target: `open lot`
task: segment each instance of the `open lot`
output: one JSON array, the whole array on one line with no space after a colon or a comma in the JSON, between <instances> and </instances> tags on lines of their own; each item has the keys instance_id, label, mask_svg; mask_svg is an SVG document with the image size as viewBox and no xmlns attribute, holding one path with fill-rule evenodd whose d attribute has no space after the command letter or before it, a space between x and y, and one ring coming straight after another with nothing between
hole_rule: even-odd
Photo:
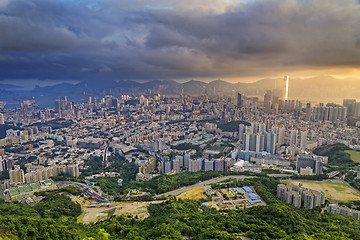
<instances>
[{"instance_id":1,"label":"open lot","mask_svg":"<svg viewBox=\"0 0 360 240\"><path fill-rule=\"evenodd\" d=\"M302 187L307 188L318 191L322 191L325 193L326 197L332 200L340 202L348 202L354 200L360 200L360 193L345 183L339 180L331 180L319 182L320 181L315 181L297 180L289 181L287 180L282 182L286 183L290 183L299 186L300 183Z\"/></svg>"},{"instance_id":2,"label":"open lot","mask_svg":"<svg viewBox=\"0 0 360 240\"><path fill-rule=\"evenodd\" d=\"M360 153L359 151L351 150L345 150L345 152L350 154L351 156L351 160L355 162L360 163Z\"/></svg>"},{"instance_id":3,"label":"open lot","mask_svg":"<svg viewBox=\"0 0 360 240\"><path fill-rule=\"evenodd\" d=\"M95 222L105 219L109 216L109 213L111 209L106 207L90 207L92 208L86 207L82 207L83 212L84 213L80 215L78 219L78 222L84 223L88 223Z\"/></svg>"},{"instance_id":4,"label":"open lot","mask_svg":"<svg viewBox=\"0 0 360 240\"><path fill-rule=\"evenodd\" d=\"M149 216L147 209L149 204L157 204L163 201L155 201L151 202L115 202L105 205L82 205L83 214L78 218L78 222L84 223L88 223L100 221L108 218L113 215L117 216L122 215L129 216L127 215L136 216L141 219L145 218Z\"/></svg>"},{"instance_id":5,"label":"open lot","mask_svg":"<svg viewBox=\"0 0 360 240\"><path fill-rule=\"evenodd\" d=\"M180 194L178 197L178 198L183 199L189 199L193 200L197 199L206 198L206 197L203 193L205 189L205 187L200 187L202 188L197 188L189 190Z\"/></svg>"}]
</instances>

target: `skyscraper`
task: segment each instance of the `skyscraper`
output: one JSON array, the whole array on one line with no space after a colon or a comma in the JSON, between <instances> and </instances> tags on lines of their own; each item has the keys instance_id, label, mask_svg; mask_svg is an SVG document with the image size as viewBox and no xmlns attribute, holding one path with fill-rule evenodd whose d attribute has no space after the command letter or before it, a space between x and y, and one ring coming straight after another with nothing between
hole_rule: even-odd
<instances>
[{"instance_id":1,"label":"skyscraper","mask_svg":"<svg viewBox=\"0 0 360 240\"><path fill-rule=\"evenodd\" d=\"M307 142L307 131L305 130L301 130L300 135L300 149L304 151L306 149L307 145L306 140Z\"/></svg>"},{"instance_id":2,"label":"skyscraper","mask_svg":"<svg viewBox=\"0 0 360 240\"><path fill-rule=\"evenodd\" d=\"M285 142L285 128L286 127L282 126L280 128L279 126L278 135L278 145L280 146L284 144Z\"/></svg>"},{"instance_id":3,"label":"skyscraper","mask_svg":"<svg viewBox=\"0 0 360 240\"><path fill-rule=\"evenodd\" d=\"M304 120L309 121L311 120L311 114L312 112L311 107L311 103L307 103L306 108L306 119Z\"/></svg>"},{"instance_id":4,"label":"skyscraper","mask_svg":"<svg viewBox=\"0 0 360 240\"><path fill-rule=\"evenodd\" d=\"M243 107L243 103L244 99L243 101L243 95L240 93L238 93L237 98L237 107L239 108Z\"/></svg>"},{"instance_id":5,"label":"skyscraper","mask_svg":"<svg viewBox=\"0 0 360 240\"><path fill-rule=\"evenodd\" d=\"M290 136L290 140L289 145L292 146L297 146L298 144L298 130L296 129L292 129L294 130L291 130Z\"/></svg>"},{"instance_id":6,"label":"skyscraper","mask_svg":"<svg viewBox=\"0 0 360 240\"><path fill-rule=\"evenodd\" d=\"M13 170L11 170L9 171L10 183L11 186L18 185L16 184L21 184L25 183L25 178L23 169L17 168Z\"/></svg>"},{"instance_id":7,"label":"skyscraper","mask_svg":"<svg viewBox=\"0 0 360 240\"><path fill-rule=\"evenodd\" d=\"M311 155L299 154L297 157L296 166L296 170L300 173L302 168L310 167L312 170L313 174L320 175L318 174L322 174L323 168L323 158L317 156Z\"/></svg>"},{"instance_id":8,"label":"skyscraper","mask_svg":"<svg viewBox=\"0 0 360 240\"><path fill-rule=\"evenodd\" d=\"M269 131L267 134L266 139L266 151L272 154L275 154L276 140L276 135L273 131Z\"/></svg>"}]
</instances>

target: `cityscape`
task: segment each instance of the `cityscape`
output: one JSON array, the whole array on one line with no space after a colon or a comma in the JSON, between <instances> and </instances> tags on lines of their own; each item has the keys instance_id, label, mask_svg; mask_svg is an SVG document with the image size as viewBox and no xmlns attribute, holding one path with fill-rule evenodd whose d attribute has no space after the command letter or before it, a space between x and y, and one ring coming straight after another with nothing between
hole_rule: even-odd
<instances>
[{"instance_id":1,"label":"cityscape","mask_svg":"<svg viewBox=\"0 0 360 240\"><path fill-rule=\"evenodd\" d=\"M76 1L0 0L0 55L0 239L220 239L330 239L360 239L360 79L358 75L358 29L360 5L358 1L346 0L341 3L331 0L321 3L308 1L218 0L206 4L201 0L179 2L175 1Z\"/></svg>"}]
</instances>

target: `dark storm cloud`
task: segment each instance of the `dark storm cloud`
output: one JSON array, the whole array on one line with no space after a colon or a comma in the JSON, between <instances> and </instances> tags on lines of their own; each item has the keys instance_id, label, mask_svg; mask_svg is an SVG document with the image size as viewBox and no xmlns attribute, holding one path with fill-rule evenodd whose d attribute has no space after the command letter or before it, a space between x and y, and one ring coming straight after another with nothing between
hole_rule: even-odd
<instances>
[{"instance_id":1,"label":"dark storm cloud","mask_svg":"<svg viewBox=\"0 0 360 240\"><path fill-rule=\"evenodd\" d=\"M350 67L359 66L360 50L360 11L358 2L354 0L323 0L319 1L307 0L258 0L242 1L218 0L214 1L186 0L182 1L132 0L115 1L25 0L0 1L0 66L1 78L81 79L126 79L220 77L230 77L272 73L276 71L294 71L304 68Z\"/></svg>"}]
</instances>

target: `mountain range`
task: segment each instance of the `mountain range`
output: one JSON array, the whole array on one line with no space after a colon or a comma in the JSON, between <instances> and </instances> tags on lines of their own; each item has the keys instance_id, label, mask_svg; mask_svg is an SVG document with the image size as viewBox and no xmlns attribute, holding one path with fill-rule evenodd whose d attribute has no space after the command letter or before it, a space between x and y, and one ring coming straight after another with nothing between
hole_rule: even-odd
<instances>
[{"instance_id":1,"label":"mountain range","mask_svg":"<svg viewBox=\"0 0 360 240\"><path fill-rule=\"evenodd\" d=\"M215 80L208 83L196 80L192 80L182 83L171 80L155 80L147 82L127 81L115 81L111 80L105 81L83 81L76 84L62 83L55 85L42 87L36 86L33 90L29 91L21 90L21 86L0 84L0 101L15 101L21 98L33 98L43 104L43 105L50 101L52 106L54 100L60 96L68 96L69 100L76 101L86 99L90 96L133 94L159 93L164 95L177 96L182 93L193 96L204 95L216 95L234 97L237 92L250 96L263 96L267 90L280 89L284 87L284 82L282 78L269 78L250 83L231 83L221 80ZM339 79L329 76L319 76L311 78L289 78L289 99L329 99L334 98L338 99L343 98L360 98L360 80L355 78Z\"/></svg>"}]
</instances>

